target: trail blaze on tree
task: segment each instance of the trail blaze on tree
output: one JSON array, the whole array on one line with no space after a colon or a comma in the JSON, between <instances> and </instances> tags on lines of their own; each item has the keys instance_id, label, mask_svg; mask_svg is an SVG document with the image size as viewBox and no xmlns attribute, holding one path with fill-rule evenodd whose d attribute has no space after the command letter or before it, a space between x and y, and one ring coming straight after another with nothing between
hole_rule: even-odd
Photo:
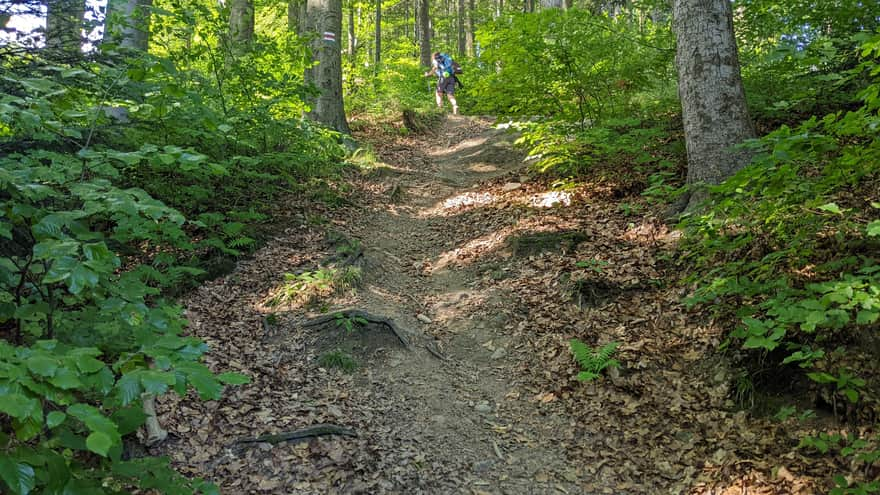
<instances>
[{"instance_id":1,"label":"trail blaze on tree","mask_svg":"<svg viewBox=\"0 0 880 495\"><path fill-rule=\"evenodd\" d=\"M319 95L311 100L312 106L310 115L313 119L341 132L350 133L345 114L342 89L342 74L340 44L341 22L342 13L341 0L307 0L306 24L313 39L311 47L316 65L306 70L306 80L319 88Z\"/></svg>"}]
</instances>

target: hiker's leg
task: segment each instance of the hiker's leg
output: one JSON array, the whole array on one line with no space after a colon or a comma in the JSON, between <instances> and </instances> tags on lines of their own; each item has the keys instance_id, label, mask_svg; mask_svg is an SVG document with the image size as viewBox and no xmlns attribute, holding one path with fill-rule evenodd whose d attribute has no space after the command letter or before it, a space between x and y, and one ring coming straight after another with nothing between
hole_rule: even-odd
<instances>
[{"instance_id":1,"label":"hiker's leg","mask_svg":"<svg viewBox=\"0 0 880 495\"><path fill-rule=\"evenodd\" d=\"M442 92L438 91L436 93L435 91L436 103L436 104L438 108L442 108Z\"/></svg>"},{"instance_id":2,"label":"hiker's leg","mask_svg":"<svg viewBox=\"0 0 880 495\"><path fill-rule=\"evenodd\" d=\"M458 114L458 107L456 99L453 93L448 93L447 96L452 106L453 110L453 114Z\"/></svg>"}]
</instances>

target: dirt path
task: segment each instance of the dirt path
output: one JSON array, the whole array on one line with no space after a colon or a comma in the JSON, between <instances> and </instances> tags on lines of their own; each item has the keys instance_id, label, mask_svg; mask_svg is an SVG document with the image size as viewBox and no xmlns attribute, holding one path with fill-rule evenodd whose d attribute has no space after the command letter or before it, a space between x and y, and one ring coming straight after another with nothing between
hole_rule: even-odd
<instances>
[{"instance_id":1,"label":"dirt path","mask_svg":"<svg viewBox=\"0 0 880 495\"><path fill-rule=\"evenodd\" d=\"M197 290L184 301L193 333L210 343L209 366L219 371L240 371L252 377L253 383L229 390L221 401L166 397L159 404L161 419L172 435L152 453L168 455L183 472L216 481L224 493L580 494L741 493L740 485L697 481L701 478L737 479L752 486L772 486L754 461L743 465L737 459L769 457L773 446L793 441L768 429L755 431L730 407L727 369L704 351L718 345L718 330L686 315L675 287L666 288L658 259L671 236L657 221L620 214L616 190L602 184L571 193L520 177L524 162L511 146L512 137L475 118L452 117L428 147L419 139L395 138L381 144L379 152L393 166L357 180L364 192L357 205L330 211L291 205L284 231L232 273ZM323 294L306 306L269 307L267 300L290 283L284 273L314 273L340 246L363 247L362 279L357 290ZM572 379L577 371L566 345L573 336L593 345L620 341L621 376L586 385ZM309 318L352 308L394 319L410 342L408 350L388 331L331 325L316 329L302 327ZM356 430L358 437L324 437L296 443L234 445L234 440L296 429L329 422ZM319 360L336 350L352 355L359 366L348 374ZM795 493L791 480L784 480L787 493Z\"/></svg>"}]
</instances>

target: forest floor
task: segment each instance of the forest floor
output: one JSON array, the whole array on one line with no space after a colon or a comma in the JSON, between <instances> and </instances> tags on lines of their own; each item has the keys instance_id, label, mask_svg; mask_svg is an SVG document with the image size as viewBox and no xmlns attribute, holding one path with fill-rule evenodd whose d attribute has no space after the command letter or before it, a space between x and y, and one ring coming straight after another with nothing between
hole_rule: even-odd
<instances>
[{"instance_id":1,"label":"forest floor","mask_svg":"<svg viewBox=\"0 0 880 495\"><path fill-rule=\"evenodd\" d=\"M191 332L209 343L208 365L219 371L239 371L252 377L252 383L229 389L219 402L164 396L157 407L170 437L151 452L169 456L182 472L216 481L224 493L580 494L733 493L815 493L825 471L795 455L796 434L771 421L753 420L734 406L730 370L715 352L722 334L706 317L686 312L664 257L677 241L676 233L652 217L628 212L609 184L586 184L571 190L551 189L544 180L527 176L523 156L512 147L513 136L478 118L448 117L436 135L404 137L392 131L365 130L357 137L372 144L384 166L350 178L355 188L352 205L331 209L296 199L278 208L279 230L266 246L228 275L208 283L184 299ZM620 371L587 384L574 380L578 370L567 346L572 337L592 345L619 342ZM316 274L323 261L362 250L362 278L356 288L333 290ZM236 440L330 423L354 430L358 436L324 436L297 442L235 444ZM340 320L316 327L302 326L312 318L354 308L394 320L409 346L384 327ZM352 355L359 367L348 373L318 359L337 350ZM304 285L312 273L311 298L289 288L297 281ZM281 293L288 296L281 305L268 304Z\"/></svg>"}]
</instances>

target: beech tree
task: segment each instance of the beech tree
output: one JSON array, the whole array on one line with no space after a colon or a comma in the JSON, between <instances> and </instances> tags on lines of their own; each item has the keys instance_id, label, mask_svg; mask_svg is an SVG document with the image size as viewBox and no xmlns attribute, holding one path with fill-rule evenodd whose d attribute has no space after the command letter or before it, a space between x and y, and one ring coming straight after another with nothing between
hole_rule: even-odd
<instances>
[{"instance_id":1,"label":"beech tree","mask_svg":"<svg viewBox=\"0 0 880 495\"><path fill-rule=\"evenodd\" d=\"M420 51L420 61L423 66L427 67L431 67L431 36L429 12L429 0L420 0L419 13Z\"/></svg>"},{"instance_id":2,"label":"beech tree","mask_svg":"<svg viewBox=\"0 0 880 495\"><path fill-rule=\"evenodd\" d=\"M700 184L718 184L746 165L750 159L750 152L731 148L756 135L746 103L733 27L731 4L729 0L673 0L673 28L677 39L676 64L678 75L678 90L681 103L688 162L687 183L698 188ZM692 207L705 196L697 191L690 198L687 208Z\"/></svg>"},{"instance_id":3,"label":"beech tree","mask_svg":"<svg viewBox=\"0 0 880 495\"><path fill-rule=\"evenodd\" d=\"M312 119L338 131L350 134L344 110L342 83L341 55L339 38L342 27L342 9L341 0L308 0L306 10L306 25L308 30L314 33L311 44L315 65L305 70L305 80L318 88L320 94L309 101L311 108L309 115Z\"/></svg>"},{"instance_id":4,"label":"beech tree","mask_svg":"<svg viewBox=\"0 0 880 495\"><path fill-rule=\"evenodd\" d=\"M81 55L82 31L84 21L85 5L84 0L49 0L46 4L47 8L46 21L46 46L53 56L77 57Z\"/></svg>"},{"instance_id":5,"label":"beech tree","mask_svg":"<svg viewBox=\"0 0 880 495\"><path fill-rule=\"evenodd\" d=\"M252 0L230 0L229 37L232 51L236 53L242 53L247 51L253 42L255 21L254 10L254 6Z\"/></svg>"},{"instance_id":6,"label":"beech tree","mask_svg":"<svg viewBox=\"0 0 880 495\"><path fill-rule=\"evenodd\" d=\"M152 0L108 0L107 17L105 25L104 40L117 43L122 47L146 52L148 48L149 38L149 31Z\"/></svg>"}]
</instances>

